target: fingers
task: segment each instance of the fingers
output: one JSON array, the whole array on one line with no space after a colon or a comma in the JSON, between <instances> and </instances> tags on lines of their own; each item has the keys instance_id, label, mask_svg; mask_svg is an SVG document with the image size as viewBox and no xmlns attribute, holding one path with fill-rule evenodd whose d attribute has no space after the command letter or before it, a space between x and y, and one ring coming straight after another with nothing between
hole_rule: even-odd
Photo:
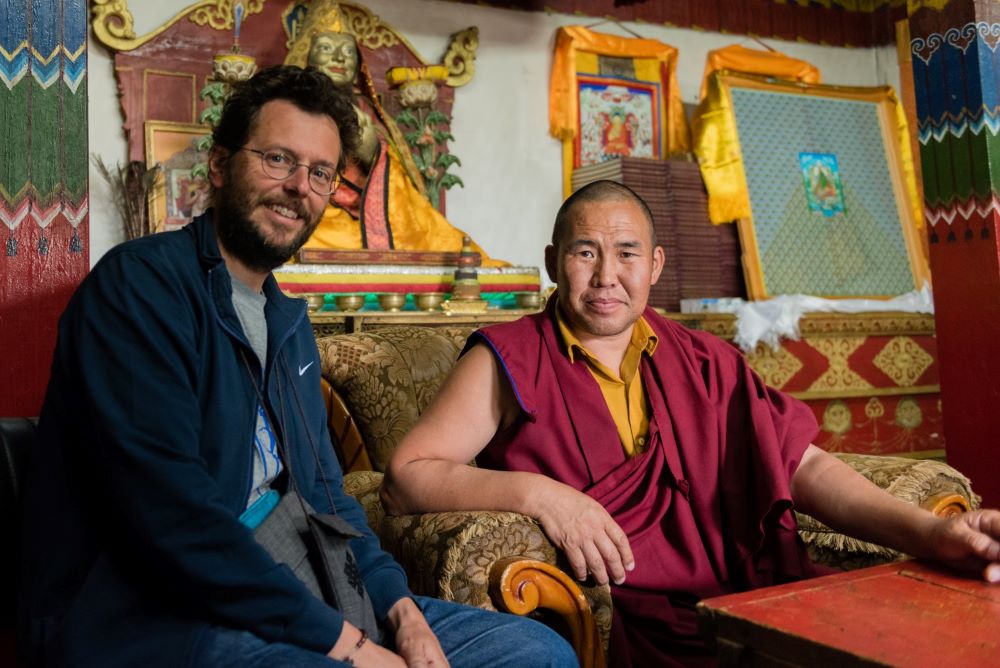
<instances>
[{"instance_id":1,"label":"fingers","mask_svg":"<svg viewBox=\"0 0 1000 668\"><path fill-rule=\"evenodd\" d=\"M581 581L585 580L588 574L592 575L598 584L605 585L612 581L616 584L622 584L625 580L627 572L634 569L634 561L627 537L617 524L610 522L603 532L599 532L591 538L587 537L578 544L566 543L563 549L575 577Z\"/></svg>"},{"instance_id":2,"label":"fingers","mask_svg":"<svg viewBox=\"0 0 1000 668\"><path fill-rule=\"evenodd\" d=\"M572 571L577 580L582 581L586 580L588 573L588 567L587 560L581 548L575 545L565 544L563 550Z\"/></svg>"},{"instance_id":3,"label":"fingers","mask_svg":"<svg viewBox=\"0 0 1000 668\"><path fill-rule=\"evenodd\" d=\"M609 537L613 540L621 559L623 566L626 571L632 571L635 567L635 562L628 538L627 536L617 523L612 522L612 525L608 532Z\"/></svg>"},{"instance_id":4,"label":"fingers","mask_svg":"<svg viewBox=\"0 0 1000 668\"><path fill-rule=\"evenodd\" d=\"M603 585L608 583L608 575L604 559L601 552L595 543L592 542L585 545L583 551L586 558L588 569L598 584Z\"/></svg>"}]
</instances>

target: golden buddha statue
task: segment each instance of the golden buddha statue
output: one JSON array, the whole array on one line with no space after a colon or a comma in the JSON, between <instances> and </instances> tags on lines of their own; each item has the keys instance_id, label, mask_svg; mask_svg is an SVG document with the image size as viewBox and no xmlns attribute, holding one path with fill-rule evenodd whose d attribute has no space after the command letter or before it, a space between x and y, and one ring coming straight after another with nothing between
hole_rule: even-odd
<instances>
[{"instance_id":1,"label":"golden buddha statue","mask_svg":"<svg viewBox=\"0 0 1000 668\"><path fill-rule=\"evenodd\" d=\"M315 67L329 75L334 84L353 93L362 135L359 150L347 166L341 183L316 230L303 247L309 249L391 249L421 251L459 251L466 233L450 224L426 197L423 181L401 132L382 107L354 36L345 30L339 3L321 0L312 4L285 60L286 64ZM474 242L473 249L480 253L484 266L502 266L508 263L492 259Z\"/></svg>"}]
</instances>

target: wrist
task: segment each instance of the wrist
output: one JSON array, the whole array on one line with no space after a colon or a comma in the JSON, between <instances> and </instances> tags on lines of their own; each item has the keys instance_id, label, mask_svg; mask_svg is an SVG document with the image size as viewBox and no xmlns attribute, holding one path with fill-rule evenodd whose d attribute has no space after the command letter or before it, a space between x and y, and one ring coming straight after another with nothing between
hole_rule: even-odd
<instances>
[{"instance_id":1,"label":"wrist","mask_svg":"<svg viewBox=\"0 0 1000 668\"><path fill-rule=\"evenodd\" d=\"M328 657L338 661L351 650L362 639L362 631L351 624L345 621L343 625L341 633L333 647L327 653Z\"/></svg>"},{"instance_id":2,"label":"wrist","mask_svg":"<svg viewBox=\"0 0 1000 668\"><path fill-rule=\"evenodd\" d=\"M343 663L349 666L354 666L354 658L369 640L368 634L364 629L358 630L358 638L345 650L338 652L336 644L328 655L336 661ZM341 644L339 639L337 645Z\"/></svg>"},{"instance_id":3,"label":"wrist","mask_svg":"<svg viewBox=\"0 0 1000 668\"><path fill-rule=\"evenodd\" d=\"M402 625L415 618L423 619L423 614L413 599L409 597L405 597L398 600L389 610L386 617L390 627L395 633Z\"/></svg>"}]
</instances>

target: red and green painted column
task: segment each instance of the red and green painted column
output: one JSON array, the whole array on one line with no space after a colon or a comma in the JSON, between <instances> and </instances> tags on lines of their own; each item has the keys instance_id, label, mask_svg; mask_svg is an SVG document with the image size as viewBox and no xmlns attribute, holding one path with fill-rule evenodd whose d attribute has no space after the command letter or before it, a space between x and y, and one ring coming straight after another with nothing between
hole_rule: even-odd
<instances>
[{"instance_id":1,"label":"red and green painted column","mask_svg":"<svg viewBox=\"0 0 1000 668\"><path fill-rule=\"evenodd\" d=\"M0 153L0 395L0 415L37 415L49 374L57 320L70 295L89 269L87 102L86 59L87 13L85 0L0 0Z\"/></svg>"},{"instance_id":2,"label":"red and green painted column","mask_svg":"<svg viewBox=\"0 0 1000 668\"><path fill-rule=\"evenodd\" d=\"M910 16L911 46L930 259L933 279L947 461L971 478L975 489L990 506L1000 506L1000 268L998 263L1000 218L1000 5L990 0L925 0Z\"/></svg>"}]
</instances>

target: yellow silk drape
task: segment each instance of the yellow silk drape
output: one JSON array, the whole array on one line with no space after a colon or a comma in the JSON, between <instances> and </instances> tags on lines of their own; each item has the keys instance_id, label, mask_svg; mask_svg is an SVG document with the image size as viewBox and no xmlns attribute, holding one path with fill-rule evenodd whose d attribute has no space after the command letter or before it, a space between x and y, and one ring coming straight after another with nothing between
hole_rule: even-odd
<instances>
[{"instance_id":1,"label":"yellow silk drape","mask_svg":"<svg viewBox=\"0 0 1000 668\"><path fill-rule=\"evenodd\" d=\"M720 71L730 71L770 76L811 84L820 83L820 71L810 63L790 57L776 51L760 51L736 44L710 51L707 57L700 95L701 101L692 121L692 137L693 151L697 155L709 195L709 214L712 222L718 224L730 222L750 215L750 204L736 130L729 99L717 84L713 74Z\"/></svg>"},{"instance_id":2,"label":"yellow silk drape","mask_svg":"<svg viewBox=\"0 0 1000 668\"><path fill-rule=\"evenodd\" d=\"M723 70L712 73L708 78L706 95L699 105L692 121L693 149L698 159L708 194L709 217L714 224L728 223L751 216L750 200L732 105L727 86L722 81L722 77L729 73ZM917 230L924 226L921 202L918 192L907 123L902 105L891 87L882 87L886 101L892 106L894 123L891 140L895 142L900 157L901 171L909 207ZM868 97L877 89L861 89L839 88L844 91L856 91L856 95ZM801 86L804 95L816 89L811 86ZM760 77L747 77L761 82L767 81Z\"/></svg>"},{"instance_id":3,"label":"yellow silk drape","mask_svg":"<svg viewBox=\"0 0 1000 668\"><path fill-rule=\"evenodd\" d=\"M820 70L808 62L790 57L777 51L765 51L747 48L737 43L726 47L710 51L707 56L699 98L702 99L706 96L708 79L714 71L725 70L770 76L812 84L819 84L821 81Z\"/></svg>"},{"instance_id":4,"label":"yellow silk drape","mask_svg":"<svg viewBox=\"0 0 1000 668\"><path fill-rule=\"evenodd\" d=\"M736 126L729 95L720 82L719 75L725 70L711 73L707 80L706 91L692 119L693 151L697 157L708 195L709 219L716 224L727 223L750 216L750 201Z\"/></svg>"},{"instance_id":5,"label":"yellow silk drape","mask_svg":"<svg viewBox=\"0 0 1000 668\"><path fill-rule=\"evenodd\" d=\"M621 37L593 32L581 26L566 26L557 31L549 98L550 134L563 142L563 184L564 196L571 194L571 180L574 163L573 143L578 130L579 102L577 86L578 58L589 54L607 56L637 59L651 59L656 61L663 98L662 102L665 118L661 119L662 135L661 156L665 158L676 153L688 151L690 147L690 138L676 77L677 49L656 40Z\"/></svg>"},{"instance_id":6,"label":"yellow silk drape","mask_svg":"<svg viewBox=\"0 0 1000 668\"><path fill-rule=\"evenodd\" d=\"M458 252L463 246L464 231L451 225L431 203L414 189L398 158L398 153L390 147L386 147L390 152L388 206L388 219L391 225L395 250L420 251L432 250ZM362 249L360 222L346 211L336 206L331 205L326 207L322 220L303 248L310 249ZM474 241L471 247L482 256L482 266L493 267L510 266L508 262L492 258Z\"/></svg>"}]
</instances>

